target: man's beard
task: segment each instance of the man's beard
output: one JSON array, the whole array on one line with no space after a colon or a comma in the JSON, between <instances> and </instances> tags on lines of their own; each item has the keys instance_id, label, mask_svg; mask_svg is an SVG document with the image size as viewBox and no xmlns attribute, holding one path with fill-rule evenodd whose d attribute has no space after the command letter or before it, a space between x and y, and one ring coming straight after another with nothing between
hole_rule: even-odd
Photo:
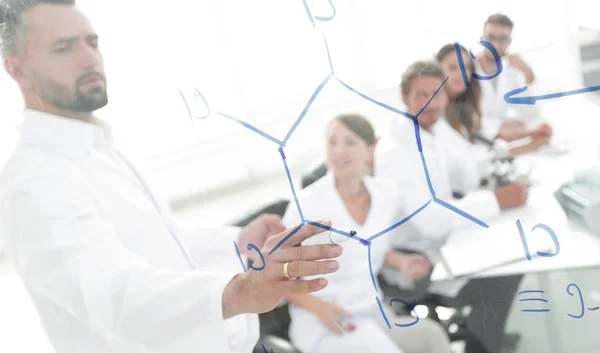
<instances>
[{"instance_id":1,"label":"man's beard","mask_svg":"<svg viewBox=\"0 0 600 353\"><path fill-rule=\"evenodd\" d=\"M40 80L37 89L39 95L42 99L59 108L70 111L88 113L100 109L108 104L108 100L107 91L105 86L98 86L93 88L86 92L81 91L79 82L86 77L81 76L76 82L74 95L66 86L51 80Z\"/></svg>"}]
</instances>

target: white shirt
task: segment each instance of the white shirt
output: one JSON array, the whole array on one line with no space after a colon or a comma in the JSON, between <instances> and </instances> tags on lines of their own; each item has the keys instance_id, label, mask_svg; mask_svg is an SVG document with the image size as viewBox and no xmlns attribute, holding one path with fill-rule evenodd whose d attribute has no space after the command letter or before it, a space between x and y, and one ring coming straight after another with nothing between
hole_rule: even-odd
<instances>
[{"instance_id":1,"label":"white shirt","mask_svg":"<svg viewBox=\"0 0 600 353\"><path fill-rule=\"evenodd\" d=\"M365 176L363 182L371 197L371 207L363 225L358 224L348 211L336 188L333 172L328 172L325 176L298 193L298 198L305 219L315 221L326 219L332 221L332 227L347 232L354 229L359 237L366 239L378 233L402 219L404 215L396 198L398 194L394 184L384 179ZM343 255L335 259L340 263L339 270L333 274L314 276L309 278L323 277L328 279L328 287L312 294L323 301L332 302L358 316L376 317L380 315L376 300L376 295L383 299L381 291L376 292L369 270L368 247L355 240L347 240L339 243L344 249ZM294 305L290 305L290 314L291 318L290 337L295 345L303 352L310 352L319 339L329 332L328 328L322 325L315 314ZM371 247L371 262L376 282L377 272L383 267L386 253L391 249L387 239L395 232L391 232L373 240ZM283 219L285 227L293 227L301 222L295 203L290 203ZM331 243L328 230L304 241L303 245ZM348 239L334 233L332 237L343 240Z\"/></svg>"},{"instance_id":2,"label":"white shirt","mask_svg":"<svg viewBox=\"0 0 600 353\"><path fill-rule=\"evenodd\" d=\"M527 85L524 73L510 65L507 57L502 57L503 71L497 76L490 80L479 80L482 90L481 107L483 116L482 123L482 129L487 137L491 137L496 135L502 122L509 118L530 121L539 118L540 111L537 105L509 104L505 102L504 95L510 91L521 87L528 86L527 90L520 95L534 95L535 90L531 85ZM476 72L481 75L491 76L484 72L478 62L474 61Z\"/></svg>"},{"instance_id":3,"label":"white shirt","mask_svg":"<svg viewBox=\"0 0 600 353\"><path fill-rule=\"evenodd\" d=\"M101 121L95 124L27 110L21 127L19 144L0 175L0 235L5 243L7 255L15 265L36 307L49 338L58 353L88 352L95 353L223 352L250 353L259 336L257 315L241 315L225 321L222 317L222 294L227 284L241 268L233 244L240 230L236 228L206 229L193 231L180 228L174 222L167 203L157 197L136 168L113 146L109 126Z\"/></svg>"},{"instance_id":4,"label":"white shirt","mask_svg":"<svg viewBox=\"0 0 600 353\"><path fill-rule=\"evenodd\" d=\"M445 118L440 118L434 125L431 133L419 128L423 152L431 181L436 197L483 221L499 214L500 209L493 191L478 190L479 178L476 166L477 159L472 156L471 144L449 125ZM376 176L387 178L395 182L401 194L402 208L409 214L417 210L432 198L417 146L413 121L402 117L395 117L387 136L382 137L376 148L374 172ZM453 229L473 223L460 215L442 206L432 202L408 222L409 227L389 238L393 247L402 247L425 253L433 262L439 259L439 251ZM383 271L383 275L390 284L402 285L406 283L395 272ZM454 200L452 194L454 190L468 194L460 200Z\"/></svg>"}]
</instances>

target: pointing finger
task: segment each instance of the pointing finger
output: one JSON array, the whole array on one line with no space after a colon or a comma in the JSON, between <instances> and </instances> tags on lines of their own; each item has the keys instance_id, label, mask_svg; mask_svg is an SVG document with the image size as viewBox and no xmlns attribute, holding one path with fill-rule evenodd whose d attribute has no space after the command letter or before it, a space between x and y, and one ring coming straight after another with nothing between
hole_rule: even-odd
<instances>
[{"instance_id":1,"label":"pointing finger","mask_svg":"<svg viewBox=\"0 0 600 353\"><path fill-rule=\"evenodd\" d=\"M270 254L279 248L288 248L300 243L305 240L326 230L312 225L302 224L294 228L289 229L282 233L269 238L265 244L265 248L270 249L269 255ZM321 224L325 227L331 227L331 223L330 221L317 222Z\"/></svg>"},{"instance_id":2,"label":"pointing finger","mask_svg":"<svg viewBox=\"0 0 600 353\"><path fill-rule=\"evenodd\" d=\"M341 255L344 249L340 245L326 244L320 245L312 245L288 248L286 249L281 249L272 255L275 262L289 262L301 260L306 261L311 261L322 260L337 257Z\"/></svg>"}]
</instances>

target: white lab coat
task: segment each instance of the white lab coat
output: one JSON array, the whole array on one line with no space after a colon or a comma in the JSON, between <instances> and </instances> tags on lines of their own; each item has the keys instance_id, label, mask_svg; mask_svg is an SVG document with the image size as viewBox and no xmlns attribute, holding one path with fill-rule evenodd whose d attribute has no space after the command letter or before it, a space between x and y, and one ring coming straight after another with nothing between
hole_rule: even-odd
<instances>
[{"instance_id":1,"label":"white lab coat","mask_svg":"<svg viewBox=\"0 0 600 353\"><path fill-rule=\"evenodd\" d=\"M222 319L222 296L224 288L241 267L232 243L239 233L237 228L204 229L192 231L179 228L171 217L168 205L156 196L139 173L112 145L109 127L103 123L93 124L27 110L21 130L19 145L0 176L0 235L5 243L7 254L14 263L28 290L51 342L58 353L86 352L93 353L118 353L251 352L258 338L258 315L241 315L228 320Z\"/></svg>"},{"instance_id":2,"label":"white lab coat","mask_svg":"<svg viewBox=\"0 0 600 353\"><path fill-rule=\"evenodd\" d=\"M492 80L480 80L482 91L481 105L483 117L482 122L482 131L486 137L492 137L496 135L502 122L508 119L516 119L528 122L538 119L540 115L539 107L535 105L509 104L504 99L504 95L508 92L521 87L528 86L527 90L520 95L535 95L535 87L526 83L525 75L519 70L509 65L507 56L502 58L503 71ZM474 61L476 70L481 75L486 75L482 70L477 61Z\"/></svg>"},{"instance_id":3,"label":"white lab coat","mask_svg":"<svg viewBox=\"0 0 600 353\"><path fill-rule=\"evenodd\" d=\"M365 239L387 228L402 218L400 203L396 200L397 190L393 183L384 179L365 176L363 181L371 197L371 208L364 225L358 224L348 212L343 201L336 188L333 173L329 171L325 176L297 194L305 219L315 221L326 219L331 221L333 227L348 232L354 229L359 236ZM321 276L315 276L310 278L325 277L330 282L324 290L311 294L324 301L332 302L354 314L358 318L376 320L383 320L380 315L375 296L383 299L381 291L376 292L369 272L368 247L355 240L348 240L338 243L344 247L344 253L336 260L341 264L337 273ZM333 335L318 319L315 314L291 304L290 309L291 322L290 335L293 343L303 352L323 351L319 341L328 335ZM393 231L373 241L371 248L371 261L376 280L377 272L383 267L386 253L391 249L387 240ZM368 340L377 342L372 335L380 335L382 340L390 340L378 325L356 323L360 328L371 327L375 332L370 333L371 337L364 337L353 344L368 344ZM287 228L301 223L295 203L290 203L283 219ZM323 232L305 241L303 245L330 243L329 232ZM360 347L338 347L339 351L349 352L360 351ZM343 240L348 239L333 233L334 239ZM354 340L345 335L349 343ZM379 342L381 348L384 342Z\"/></svg>"},{"instance_id":4,"label":"white lab coat","mask_svg":"<svg viewBox=\"0 0 600 353\"><path fill-rule=\"evenodd\" d=\"M443 117L434 124L432 134L419 127L422 146L431 181L436 197L483 221L499 214L500 209L493 191L477 190L479 183L479 177L476 166L477 159L472 154L471 144L449 125ZM395 117L390 126L389 133L381 139L376 148L374 174L394 181L400 191L403 210L410 213L418 209L432 198L426 179L417 145L413 121L402 117ZM472 223L471 221L448 209L433 202L411 219L401 233L396 233L389 239L393 247L402 247L421 252L428 256L433 261L438 261L440 257L440 250L452 230ZM398 272L385 269L381 272L388 283L410 288L415 283L406 279ZM453 200L452 191L459 191L468 194L460 200Z\"/></svg>"}]
</instances>

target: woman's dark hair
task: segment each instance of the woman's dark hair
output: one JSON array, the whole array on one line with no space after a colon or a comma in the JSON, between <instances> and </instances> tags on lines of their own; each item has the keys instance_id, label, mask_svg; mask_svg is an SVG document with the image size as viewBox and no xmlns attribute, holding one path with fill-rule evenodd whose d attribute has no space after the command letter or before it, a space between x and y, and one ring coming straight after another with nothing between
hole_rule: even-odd
<instances>
[{"instance_id":1,"label":"woman's dark hair","mask_svg":"<svg viewBox=\"0 0 600 353\"><path fill-rule=\"evenodd\" d=\"M465 127L468 133L468 137L471 142L475 141L472 133L480 128L482 115L481 110L481 87L479 81L475 80L470 80L469 85L466 90L450 101L446 109L446 119L453 128L462 133L460 127ZM457 52L453 44L445 44L438 52L435 57L437 61L441 63L449 54ZM463 57L470 54L463 46L459 46L463 52ZM471 62L469 69L474 73L474 64Z\"/></svg>"},{"instance_id":2,"label":"woman's dark hair","mask_svg":"<svg viewBox=\"0 0 600 353\"><path fill-rule=\"evenodd\" d=\"M339 121L352 131L358 135L362 140L366 142L368 146L372 146L376 142L376 138L374 129L370 122L363 116L359 114L343 114L336 117L333 121Z\"/></svg>"}]
</instances>

